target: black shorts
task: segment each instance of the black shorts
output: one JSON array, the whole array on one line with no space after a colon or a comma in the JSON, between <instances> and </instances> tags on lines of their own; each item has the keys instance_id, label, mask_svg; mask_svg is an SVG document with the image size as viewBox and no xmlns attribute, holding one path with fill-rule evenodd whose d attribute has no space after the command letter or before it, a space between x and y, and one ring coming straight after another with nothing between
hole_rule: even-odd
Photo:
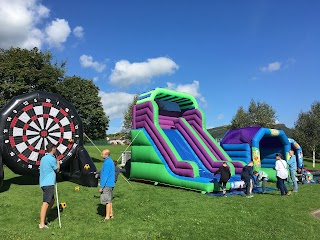
<instances>
[{"instance_id":1,"label":"black shorts","mask_svg":"<svg viewBox=\"0 0 320 240\"><path fill-rule=\"evenodd\" d=\"M44 186L40 188L43 190L43 202L45 202L50 203L54 198L54 187L53 185L51 186Z\"/></svg>"}]
</instances>

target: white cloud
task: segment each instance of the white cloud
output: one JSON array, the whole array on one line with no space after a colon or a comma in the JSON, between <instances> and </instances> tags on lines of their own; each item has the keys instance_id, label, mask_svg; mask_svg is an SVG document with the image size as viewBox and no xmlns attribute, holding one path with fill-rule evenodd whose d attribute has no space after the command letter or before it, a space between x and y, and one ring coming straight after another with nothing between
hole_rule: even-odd
<instances>
[{"instance_id":1,"label":"white cloud","mask_svg":"<svg viewBox=\"0 0 320 240\"><path fill-rule=\"evenodd\" d=\"M83 38L84 34L84 28L82 26L78 26L74 28L73 31L74 36L80 39Z\"/></svg>"},{"instance_id":2,"label":"white cloud","mask_svg":"<svg viewBox=\"0 0 320 240\"><path fill-rule=\"evenodd\" d=\"M68 23L65 19L55 19L57 20L53 20L50 25L45 28L46 35L47 35L46 39L48 43L51 47L62 48L62 44L66 41L68 37L71 32L71 30Z\"/></svg>"},{"instance_id":3,"label":"white cloud","mask_svg":"<svg viewBox=\"0 0 320 240\"><path fill-rule=\"evenodd\" d=\"M270 63L266 66L262 67L260 67L260 71L264 73L268 73L280 70L281 68L282 63L280 62L272 62L274 63Z\"/></svg>"},{"instance_id":4,"label":"white cloud","mask_svg":"<svg viewBox=\"0 0 320 240\"><path fill-rule=\"evenodd\" d=\"M217 118L219 120L225 119L224 118L224 113L223 115L222 113L218 115Z\"/></svg>"},{"instance_id":5,"label":"white cloud","mask_svg":"<svg viewBox=\"0 0 320 240\"><path fill-rule=\"evenodd\" d=\"M52 21L48 20L50 11L47 7L41 4L42 0L0 0L0 48L8 49L11 47L19 47L29 49L36 47L40 49L45 45L62 49L65 42L66 42L71 30L68 23L65 19L57 19ZM77 34L82 33L78 27Z\"/></svg>"},{"instance_id":6,"label":"white cloud","mask_svg":"<svg viewBox=\"0 0 320 240\"><path fill-rule=\"evenodd\" d=\"M140 62L130 63L129 61L125 60L118 61L115 65L115 67L112 71L111 75L109 77L110 83L117 85L117 86L126 87L133 84L138 84L149 83L152 78L158 76L166 74L171 74L175 72L179 67L174 61L168 58L164 57L157 58L153 58L149 59L145 62Z\"/></svg>"},{"instance_id":7,"label":"white cloud","mask_svg":"<svg viewBox=\"0 0 320 240\"><path fill-rule=\"evenodd\" d=\"M192 95L196 98L200 100L201 102L206 103L206 99L204 98L200 92L200 85L199 81L194 80L191 84L178 84L178 85L174 83L168 82L167 83L167 88L170 89L175 90L181 92L187 93Z\"/></svg>"},{"instance_id":8,"label":"white cloud","mask_svg":"<svg viewBox=\"0 0 320 240\"><path fill-rule=\"evenodd\" d=\"M1 0L0 15L0 47L6 49L10 48L12 46L17 47L21 47L30 49L34 47L42 48L41 47L43 40L43 35L37 25L41 21L49 16L50 10L41 4L40 4L38 0Z\"/></svg>"},{"instance_id":9,"label":"white cloud","mask_svg":"<svg viewBox=\"0 0 320 240\"><path fill-rule=\"evenodd\" d=\"M105 64L97 62L98 61L93 61L93 57L92 56L83 54L83 55L80 56L80 62L81 66L85 68L89 68L90 67L94 69L98 72L103 72L106 66Z\"/></svg>"},{"instance_id":10,"label":"white cloud","mask_svg":"<svg viewBox=\"0 0 320 240\"><path fill-rule=\"evenodd\" d=\"M100 79L97 77L95 77L92 79L94 83L95 82L96 82Z\"/></svg>"},{"instance_id":11,"label":"white cloud","mask_svg":"<svg viewBox=\"0 0 320 240\"><path fill-rule=\"evenodd\" d=\"M123 118L123 114L127 109L129 104L133 101L134 95L135 94L131 94L124 92L114 92L108 93L101 91L99 91L99 95L101 99L105 113L110 117L110 120L117 119L121 119Z\"/></svg>"}]
</instances>

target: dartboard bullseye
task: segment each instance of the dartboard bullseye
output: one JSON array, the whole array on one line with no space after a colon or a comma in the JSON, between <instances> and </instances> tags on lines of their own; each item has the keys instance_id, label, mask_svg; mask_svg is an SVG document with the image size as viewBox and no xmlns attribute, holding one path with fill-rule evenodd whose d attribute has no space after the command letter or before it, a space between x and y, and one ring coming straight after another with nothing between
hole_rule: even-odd
<instances>
[{"instance_id":1,"label":"dartboard bullseye","mask_svg":"<svg viewBox=\"0 0 320 240\"><path fill-rule=\"evenodd\" d=\"M17 169L15 172L24 174L33 171L37 172L40 164L40 159L45 155L47 143L52 143L57 146L56 158L61 162L62 166L75 156L77 147L82 144L82 136L83 132L80 118L72 105L56 94L51 94L40 92L31 93L19 96L10 101L8 105L2 110L3 123L1 129L2 133L4 161L7 165Z\"/></svg>"}]
</instances>

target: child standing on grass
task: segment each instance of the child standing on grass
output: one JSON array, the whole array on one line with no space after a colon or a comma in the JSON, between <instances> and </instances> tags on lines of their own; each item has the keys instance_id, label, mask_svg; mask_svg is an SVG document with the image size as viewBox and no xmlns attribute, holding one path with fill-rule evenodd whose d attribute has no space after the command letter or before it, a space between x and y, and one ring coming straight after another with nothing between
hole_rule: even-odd
<instances>
[{"instance_id":1,"label":"child standing on grass","mask_svg":"<svg viewBox=\"0 0 320 240\"><path fill-rule=\"evenodd\" d=\"M266 184L268 180L268 174L263 171L254 171L253 173L256 177L255 183L258 187L260 181L261 183L262 181L262 192L263 194L266 193Z\"/></svg>"},{"instance_id":2,"label":"child standing on grass","mask_svg":"<svg viewBox=\"0 0 320 240\"><path fill-rule=\"evenodd\" d=\"M215 172L213 173L215 174L220 173L220 177L219 184L220 187L223 191L223 195L226 196L226 185L231 176L230 169L228 167L226 162L223 162L222 166Z\"/></svg>"},{"instance_id":3,"label":"child standing on grass","mask_svg":"<svg viewBox=\"0 0 320 240\"><path fill-rule=\"evenodd\" d=\"M251 198L253 197L252 192L252 187L253 169L253 161L251 161L242 169L241 178L245 183L246 187L246 196L247 198Z\"/></svg>"}]
</instances>

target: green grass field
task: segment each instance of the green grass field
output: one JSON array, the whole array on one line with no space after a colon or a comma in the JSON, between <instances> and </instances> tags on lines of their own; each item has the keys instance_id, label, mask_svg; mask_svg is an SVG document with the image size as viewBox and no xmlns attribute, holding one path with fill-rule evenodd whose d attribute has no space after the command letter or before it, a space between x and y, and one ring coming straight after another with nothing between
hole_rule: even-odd
<instances>
[{"instance_id":1,"label":"green grass field","mask_svg":"<svg viewBox=\"0 0 320 240\"><path fill-rule=\"evenodd\" d=\"M75 191L76 183L59 181L58 185L60 202L66 202L67 207L61 214L62 228L59 229L56 207L52 210L50 217L52 221L49 229L38 229L38 221L42 195L36 178L16 175L5 167L5 181L0 191L0 239L191 239L320 239L320 232L319 221L309 214L320 207L320 184L299 185L299 192L289 197L280 197L279 192L274 192L264 195L256 194L254 198L248 199L242 196L222 197L215 197L204 195L198 192L162 186L132 182L130 186L124 179L120 177L115 189L114 208L115 219L103 223L104 207L99 206L99 194L97 188L80 187L80 191ZM93 147L87 147L99 170L102 165L99 152ZM117 159L125 146L110 146L113 159ZM104 146L98 146L102 150ZM268 185L274 186L273 182Z\"/></svg>"}]
</instances>

